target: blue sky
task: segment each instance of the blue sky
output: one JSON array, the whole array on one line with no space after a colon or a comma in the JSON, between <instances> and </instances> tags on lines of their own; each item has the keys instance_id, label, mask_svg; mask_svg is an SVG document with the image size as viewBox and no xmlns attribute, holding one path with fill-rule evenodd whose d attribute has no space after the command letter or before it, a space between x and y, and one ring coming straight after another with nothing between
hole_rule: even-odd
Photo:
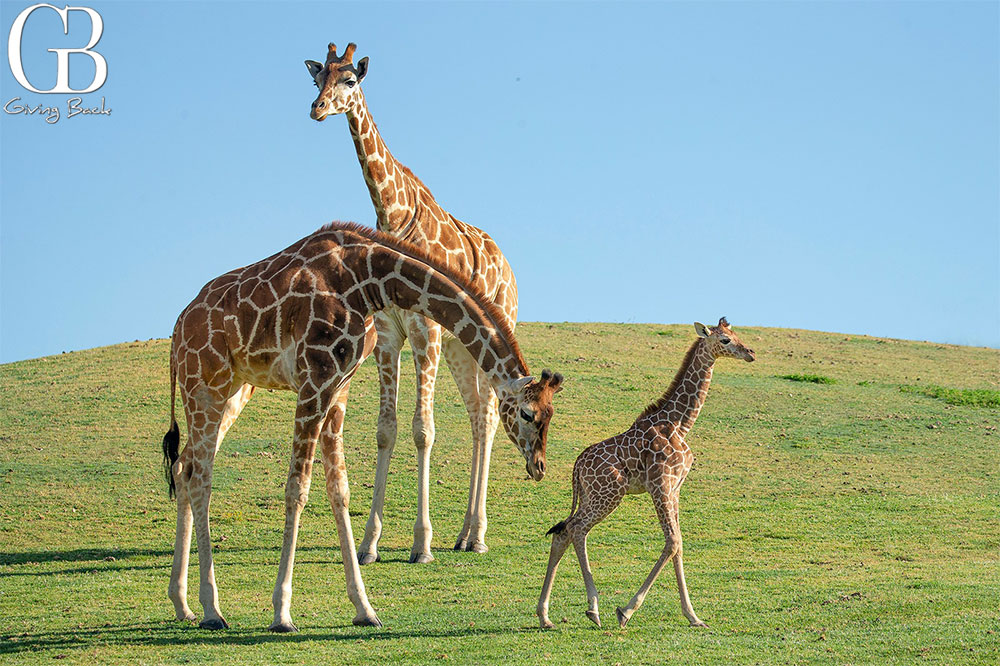
<instances>
[{"instance_id":1,"label":"blue sky","mask_svg":"<svg viewBox=\"0 0 1000 666\"><path fill-rule=\"evenodd\" d=\"M225 271L263 258L335 218L374 224L374 215L343 117L316 123L307 116L315 92L302 60L324 58L327 42L356 42L371 61L364 87L369 106L394 156L414 170L452 214L489 232L506 252L519 281L522 321L689 322L727 316L734 325L780 326L1000 347L1000 18L997 3L193 3L92 2L106 24L97 50L108 60L109 78L83 105L111 107L111 116L64 117L67 95L29 93L4 66L0 101L61 106L60 122L48 125L40 115L0 114L0 362L170 334L175 317L206 281ZM21 43L25 72L35 87L48 88L55 82L55 57L47 48L83 46L91 29L84 15L72 12L67 36L55 12L42 9L30 17ZM94 76L88 57L70 57L72 87L84 87ZM5 36L27 2L3 1L0 15Z\"/></svg>"}]
</instances>

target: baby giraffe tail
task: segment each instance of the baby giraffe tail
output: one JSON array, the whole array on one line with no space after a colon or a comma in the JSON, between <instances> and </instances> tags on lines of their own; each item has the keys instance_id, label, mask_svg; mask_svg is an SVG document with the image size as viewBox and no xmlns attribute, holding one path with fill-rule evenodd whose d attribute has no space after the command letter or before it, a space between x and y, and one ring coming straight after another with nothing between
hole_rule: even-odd
<instances>
[{"instance_id":1,"label":"baby giraffe tail","mask_svg":"<svg viewBox=\"0 0 1000 666\"><path fill-rule=\"evenodd\" d=\"M165 473L168 485L168 492L171 499L175 496L176 488L172 468L179 456L179 442L180 438L178 425L175 416L176 377L177 373L173 353L171 353L170 367L171 387L171 408L170 412L171 424L170 428L163 438L162 446L164 458Z\"/></svg>"},{"instance_id":2,"label":"baby giraffe tail","mask_svg":"<svg viewBox=\"0 0 1000 666\"><path fill-rule=\"evenodd\" d=\"M549 529L546 535L560 534L564 531L568 522L572 519L576 512L578 507L579 494L576 465L574 465L572 484L572 501L570 515L564 520L559 522Z\"/></svg>"}]
</instances>

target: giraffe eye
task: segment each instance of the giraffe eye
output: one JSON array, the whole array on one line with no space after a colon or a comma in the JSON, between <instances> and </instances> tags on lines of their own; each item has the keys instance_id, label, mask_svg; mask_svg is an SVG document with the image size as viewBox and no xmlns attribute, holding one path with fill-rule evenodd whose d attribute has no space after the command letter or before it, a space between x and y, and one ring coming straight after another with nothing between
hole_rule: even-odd
<instances>
[{"instance_id":1,"label":"giraffe eye","mask_svg":"<svg viewBox=\"0 0 1000 666\"><path fill-rule=\"evenodd\" d=\"M534 421L534 415L528 411L521 409L521 418L526 421L530 423Z\"/></svg>"},{"instance_id":2,"label":"giraffe eye","mask_svg":"<svg viewBox=\"0 0 1000 666\"><path fill-rule=\"evenodd\" d=\"M349 87L353 87L356 85L356 81L352 79L350 79L343 82Z\"/></svg>"},{"instance_id":3,"label":"giraffe eye","mask_svg":"<svg viewBox=\"0 0 1000 666\"><path fill-rule=\"evenodd\" d=\"M720 338L720 342L725 345L730 343L732 341L728 338Z\"/></svg>"}]
</instances>

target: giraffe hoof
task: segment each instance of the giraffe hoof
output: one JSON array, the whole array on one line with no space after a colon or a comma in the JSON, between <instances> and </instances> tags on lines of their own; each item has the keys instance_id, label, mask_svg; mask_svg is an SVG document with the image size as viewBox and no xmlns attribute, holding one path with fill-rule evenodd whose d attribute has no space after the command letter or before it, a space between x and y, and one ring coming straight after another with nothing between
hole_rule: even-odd
<instances>
[{"instance_id":1,"label":"giraffe hoof","mask_svg":"<svg viewBox=\"0 0 1000 666\"><path fill-rule=\"evenodd\" d=\"M367 626L381 628L383 624L373 612L370 616L359 616L354 618L352 622L353 626L359 626L363 627Z\"/></svg>"},{"instance_id":2,"label":"giraffe hoof","mask_svg":"<svg viewBox=\"0 0 1000 666\"><path fill-rule=\"evenodd\" d=\"M624 612L621 607L616 607L616 613L620 628L625 628L625 627L629 620L629 616L626 616Z\"/></svg>"},{"instance_id":3,"label":"giraffe hoof","mask_svg":"<svg viewBox=\"0 0 1000 666\"><path fill-rule=\"evenodd\" d=\"M194 613L189 610L186 613L177 615L177 621L190 622L194 622L197 618Z\"/></svg>"},{"instance_id":4,"label":"giraffe hoof","mask_svg":"<svg viewBox=\"0 0 1000 666\"><path fill-rule=\"evenodd\" d=\"M554 628L554 624L547 618L540 618L540 628L545 630Z\"/></svg>"},{"instance_id":5,"label":"giraffe hoof","mask_svg":"<svg viewBox=\"0 0 1000 666\"><path fill-rule=\"evenodd\" d=\"M275 622L267 629L270 631L276 633L295 633L299 631L296 626L290 622Z\"/></svg>"},{"instance_id":6,"label":"giraffe hoof","mask_svg":"<svg viewBox=\"0 0 1000 666\"><path fill-rule=\"evenodd\" d=\"M380 555L369 552L363 553L358 553L358 560L359 564L363 566L372 563L381 561Z\"/></svg>"},{"instance_id":7,"label":"giraffe hoof","mask_svg":"<svg viewBox=\"0 0 1000 666\"><path fill-rule=\"evenodd\" d=\"M225 619L220 617L220 618L202 620L199 624L199 628L210 630L215 630L228 629L229 626Z\"/></svg>"},{"instance_id":8,"label":"giraffe hoof","mask_svg":"<svg viewBox=\"0 0 1000 666\"><path fill-rule=\"evenodd\" d=\"M456 542L454 549L456 551L466 551L468 546L468 540L460 537Z\"/></svg>"},{"instance_id":9,"label":"giraffe hoof","mask_svg":"<svg viewBox=\"0 0 1000 666\"><path fill-rule=\"evenodd\" d=\"M691 625L693 627L697 627L708 628L709 626L708 624L702 621L698 621L696 622L692 622Z\"/></svg>"},{"instance_id":10,"label":"giraffe hoof","mask_svg":"<svg viewBox=\"0 0 1000 666\"><path fill-rule=\"evenodd\" d=\"M468 552L472 552L476 553L481 554L488 552L489 548L486 544L480 541L469 543L465 550Z\"/></svg>"},{"instance_id":11,"label":"giraffe hoof","mask_svg":"<svg viewBox=\"0 0 1000 666\"><path fill-rule=\"evenodd\" d=\"M596 610L586 610L586 616L599 627L602 627L598 611Z\"/></svg>"},{"instance_id":12,"label":"giraffe hoof","mask_svg":"<svg viewBox=\"0 0 1000 666\"><path fill-rule=\"evenodd\" d=\"M409 560L409 564L423 564L428 563L433 561L434 559L433 555L429 553L411 553Z\"/></svg>"}]
</instances>

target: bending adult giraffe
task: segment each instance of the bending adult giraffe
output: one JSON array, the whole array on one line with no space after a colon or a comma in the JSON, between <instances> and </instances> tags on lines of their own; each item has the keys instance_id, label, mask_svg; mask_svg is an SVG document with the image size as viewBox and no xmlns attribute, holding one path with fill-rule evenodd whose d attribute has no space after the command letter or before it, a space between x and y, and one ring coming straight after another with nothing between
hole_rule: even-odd
<instances>
[{"instance_id":1,"label":"bending adult giraffe","mask_svg":"<svg viewBox=\"0 0 1000 666\"><path fill-rule=\"evenodd\" d=\"M500 421L526 460L526 469L536 481L544 477L547 430L553 412L552 397L561 387L562 376L544 371L537 382L530 375L513 334L494 305L459 276L438 265L416 247L360 226L340 223L325 227L269 258L225 274L209 282L179 316L173 332L171 356L171 426L162 444L171 492L176 491L178 514L174 557L169 590L178 619L195 619L185 597L192 522L196 531L200 574L199 598L205 612L200 626L217 630L228 626L219 608L208 518L214 457L224 437L257 386L298 392L291 462L285 490L285 528L278 577L273 593L274 621L269 629L280 632L296 631L290 613L294 556L300 516L307 499L316 444L321 444L328 496L335 514L349 597L357 610L354 625L382 625L368 601L358 564L348 511L349 493L343 450L342 429L351 378L374 344L371 314L391 305L415 311L440 323L466 347L500 397ZM174 394L179 382L190 438L187 446L179 453L179 431L174 414Z\"/></svg>"},{"instance_id":2,"label":"bending adult giraffe","mask_svg":"<svg viewBox=\"0 0 1000 666\"><path fill-rule=\"evenodd\" d=\"M361 565L379 560L377 545L383 528L383 510L389 466L397 434L396 406L400 350L408 337L412 348L417 381L417 400L412 429L417 452L418 488L417 513L410 563L433 561L431 549L432 529L429 512L429 456L434 441L433 392L442 349L470 416L473 438L469 499L464 522L454 549L486 553L486 497L492 444L498 423L496 398L484 375L459 341L442 332L440 326L420 315L390 307L374 316L378 336L374 354L380 373L380 407L377 436L378 454L371 512L358 553ZM305 61L320 93L312 105L311 117L319 122L333 114L345 114L376 213L378 230L419 246L435 260L466 279L494 304L508 327L515 328L518 300L515 278L507 261L490 235L455 218L439 205L427 187L406 167L394 158L382 139L367 106L360 85L368 70L368 57L352 63L356 47L352 42L339 57L335 45L330 43L325 63Z\"/></svg>"}]
</instances>

